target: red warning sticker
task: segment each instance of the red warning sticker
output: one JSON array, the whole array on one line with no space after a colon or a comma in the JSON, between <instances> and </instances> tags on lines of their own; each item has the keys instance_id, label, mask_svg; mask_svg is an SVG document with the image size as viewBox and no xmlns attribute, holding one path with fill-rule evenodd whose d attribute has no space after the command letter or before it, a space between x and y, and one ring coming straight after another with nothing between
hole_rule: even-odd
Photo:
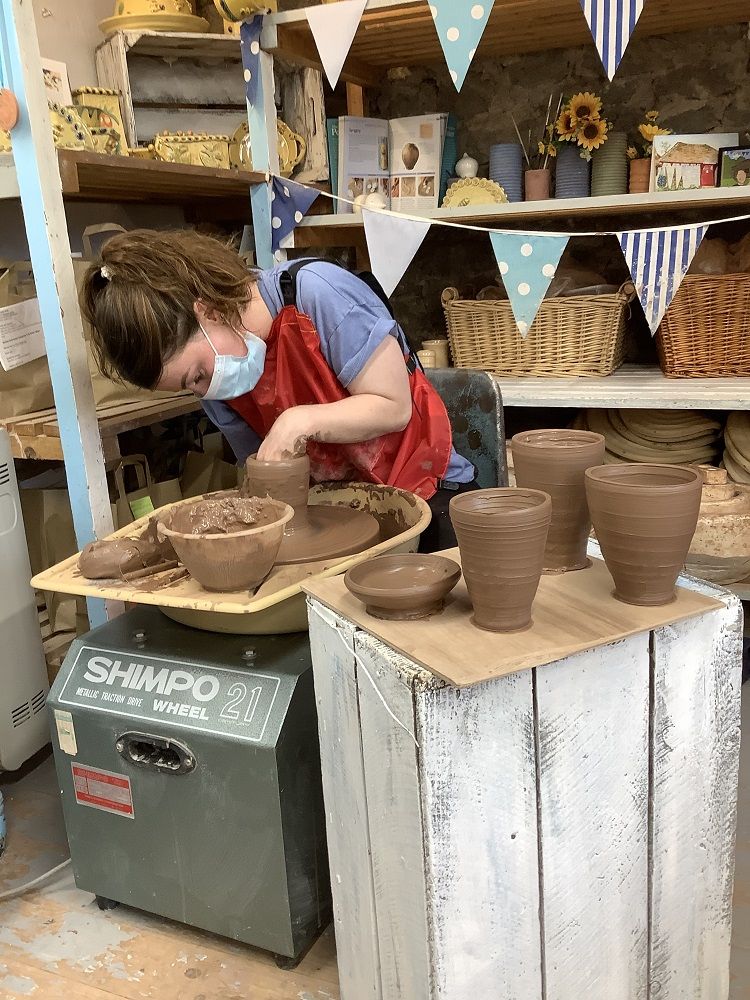
<instances>
[{"instance_id":1,"label":"red warning sticker","mask_svg":"<svg viewBox=\"0 0 750 1000\"><path fill-rule=\"evenodd\" d=\"M126 776L71 762L76 802L96 809L134 818L134 813L130 779Z\"/></svg>"}]
</instances>

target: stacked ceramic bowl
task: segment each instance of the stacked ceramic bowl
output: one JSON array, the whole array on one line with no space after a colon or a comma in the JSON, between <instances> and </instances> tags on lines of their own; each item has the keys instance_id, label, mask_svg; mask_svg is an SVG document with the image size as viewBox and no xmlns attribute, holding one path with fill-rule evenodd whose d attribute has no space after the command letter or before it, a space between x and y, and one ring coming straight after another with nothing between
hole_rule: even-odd
<instances>
[{"instance_id":1,"label":"stacked ceramic bowl","mask_svg":"<svg viewBox=\"0 0 750 1000\"><path fill-rule=\"evenodd\" d=\"M731 413L727 421L724 439L725 448L723 456L723 464L731 480L737 483L750 484L750 414L743 411Z\"/></svg>"},{"instance_id":2,"label":"stacked ceramic bowl","mask_svg":"<svg viewBox=\"0 0 750 1000\"><path fill-rule=\"evenodd\" d=\"M570 198L587 197L590 193L590 163L580 156L580 150L577 146L568 144L560 148L556 158L555 177L555 198Z\"/></svg>"},{"instance_id":3,"label":"stacked ceramic bowl","mask_svg":"<svg viewBox=\"0 0 750 1000\"><path fill-rule=\"evenodd\" d=\"M598 196L619 195L627 192L628 182L627 137L626 133L610 133L605 144L592 155L592 167L591 196Z\"/></svg>"},{"instance_id":4,"label":"stacked ceramic bowl","mask_svg":"<svg viewBox=\"0 0 750 1000\"><path fill-rule=\"evenodd\" d=\"M695 411L648 410L611 410L589 409L581 413L574 423L577 428L591 430L604 435L606 444L605 462L610 464L628 462L668 464L691 464L710 463L716 458L721 441L721 424Z\"/></svg>"},{"instance_id":5,"label":"stacked ceramic bowl","mask_svg":"<svg viewBox=\"0 0 750 1000\"><path fill-rule=\"evenodd\" d=\"M494 145L490 148L489 178L501 186L506 193L509 202L519 202L523 200L523 150L519 143L502 143Z\"/></svg>"}]
</instances>

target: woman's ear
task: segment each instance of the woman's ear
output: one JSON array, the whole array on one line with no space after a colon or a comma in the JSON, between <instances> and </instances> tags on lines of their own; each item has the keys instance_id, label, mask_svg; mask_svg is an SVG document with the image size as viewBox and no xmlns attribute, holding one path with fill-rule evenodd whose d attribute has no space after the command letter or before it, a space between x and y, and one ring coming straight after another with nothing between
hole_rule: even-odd
<instances>
[{"instance_id":1,"label":"woman's ear","mask_svg":"<svg viewBox=\"0 0 750 1000\"><path fill-rule=\"evenodd\" d=\"M214 322L224 322L222 314L214 307L199 299L194 304L194 311L197 318L200 323L205 321Z\"/></svg>"}]
</instances>

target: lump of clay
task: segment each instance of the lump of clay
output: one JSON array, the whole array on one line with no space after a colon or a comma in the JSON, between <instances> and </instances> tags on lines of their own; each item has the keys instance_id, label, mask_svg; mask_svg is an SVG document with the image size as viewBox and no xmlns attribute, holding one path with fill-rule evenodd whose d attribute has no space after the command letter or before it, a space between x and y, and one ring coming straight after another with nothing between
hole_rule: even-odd
<instances>
[{"instance_id":1,"label":"lump of clay","mask_svg":"<svg viewBox=\"0 0 750 1000\"><path fill-rule=\"evenodd\" d=\"M128 574L152 567L157 568L169 562L177 561L173 547L167 539L161 540L157 538L155 519L151 519L145 530L139 536L107 539L88 544L81 553L78 563L79 572L87 579L96 580L121 578Z\"/></svg>"},{"instance_id":2,"label":"lump of clay","mask_svg":"<svg viewBox=\"0 0 750 1000\"><path fill-rule=\"evenodd\" d=\"M200 500L194 504L181 507L175 512L170 527L175 531L185 534L229 534L271 524L279 519L278 505L269 502L265 499L240 497L235 495Z\"/></svg>"}]
</instances>

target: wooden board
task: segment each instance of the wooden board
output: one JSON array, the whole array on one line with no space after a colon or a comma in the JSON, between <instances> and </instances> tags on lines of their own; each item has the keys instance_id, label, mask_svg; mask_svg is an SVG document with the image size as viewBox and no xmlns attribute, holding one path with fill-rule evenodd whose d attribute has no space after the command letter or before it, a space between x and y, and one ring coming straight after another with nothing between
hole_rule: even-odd
<instances>
[{"instance_id":1,"label":"wooden board","mask_svg":"<svg viewBox=\"0 0 750 1000\"><path fill-rule=\"evenodd\" d=\"M729 990L729 962L741 705L742 611L738 599L725 595L721 610L657 630L653 638L654 679L653 764L652 794L651 995L662 1000L712 1000L726 997ZM712 587L695 583L710 593Z\"/></svg>"},{"instance_id":2,"label":"wooden board","mask_svg":"<svg viewBox=\"0 0 750 1000\"><path fill-rule=\"evenodd\" d=\"M583 652L560 664L535 670L540 818L540 880L543 886L543 931L547 997L598 997L608 1000L647 1000L648 988L649 675L649 633L640 633L615 645Z\"/></svg>"},{"instance_id":3,"label":"wooden board","mask_svg":"<svg viewBox=\"0 0 750 1000\"><path fill-rule=\"evenodd\" d=\"M425 620L404 622L380 620L369 616L361 603L348 592L342 578L318 579L302 585L305 591L416 662L459 687L471 685L520 670L553 662L580 651L611 643L629 636L715 609L720 605L715 599L680 587L676 601L664 607L643 608L625 604L612 597L613 582L603 562L593 559L593 565L585 571L542 577L533 610L534 623L529 631L513 634L496 634L476 628L470 621L472 611L463 577L440 614ZM443 553L460 563L459 551L455 549Z\"/></svg>"}]
</instances>

